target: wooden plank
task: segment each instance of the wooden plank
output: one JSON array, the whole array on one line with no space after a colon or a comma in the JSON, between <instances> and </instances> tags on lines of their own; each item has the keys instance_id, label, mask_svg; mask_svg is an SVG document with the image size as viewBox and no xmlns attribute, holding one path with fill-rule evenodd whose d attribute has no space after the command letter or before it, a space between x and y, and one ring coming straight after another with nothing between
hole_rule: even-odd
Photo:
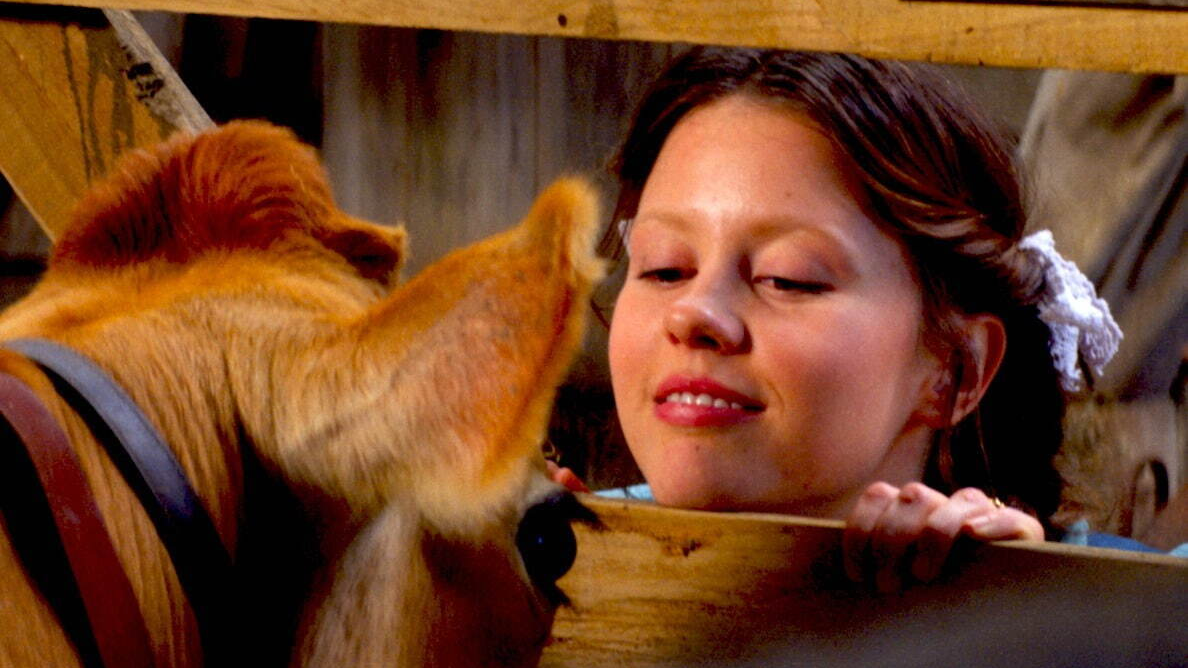
<instances>
[{"instance_id":1,"label":"wooden plank","mask_svg":"<svg viewBox=\"0 0 1188 668\"><path fill-rule=\"evenodd\" d=\"M1120 6L1142 8L1165 9L1171 8L1180 9L1188 9L1188 0L937 0L944 1L979 3L984 1L989 2L997 2L1005 4L1036 4L1063 5L1087 7L1102 6L1110 7L1115 6Z\"/></svg>"},{"instance_id":2,"label":"wooden plank","mask_svg":"<svg viewBox=\"0 0 1188 668\"><path fill-rule=\"evenodd\" d=\"M528 36L392 29L371 26L329 25L322 30L326 100L322 155L340 206L352 214L382 223L402 222L410 232L411 252L405 272L413 274L453 249L501 231L525 214L537 194L560 175L576 172L602 178L603 193L612 193L609 175L601 169L612 155L646 81L642 80L668 58L669 45L553 39Z\"/></svg>"},{"instance_id":3,"label":"wooden plank","mask_svg":"<svg viewBox=\"0 0 1188 668\"><path fill-rule=\"evenodd\" d=\"M573 570L558 583L573 603L558 613L552 641L545 651L542 666L871 666L1188 666L1188 634L1181 616L1188 602L1188 560L1065 545L1008 543L970 548L962 568L946 573L935 583L910 587L902 593L881 596L844 578L839 564L840 523L769 515L709 513L661 508L653 505L586 497L582 501L599 515L601 526L578 528L578 559Z\"/></svg>"},{"instance_id":4,"label":"wooden plank","mask_svg":"<svg viewBox=\"0 0 1188 668\"><path fill-rule=\"evenodd\" d=\"M548 184L537 184L532 156L537 140L533 118L525 112L535 70L533 51L519 47L525 40L517 36L385 29L366 26L333 26L323 30L327 98L323 156L340 205L351 213L381 223L403 222L411 235L410 260L405 269L411 276L452 250L509 227L527 212L535 195Z\"/></svg>"},{"instance_id":5,"label":"wooden plank","mask_svg":"<svg viewBox=\"0 0 1188 668\"><path fill-rule=\"evenodd\" d=\"M399 2L294 0L75 0L78 5L218 14L477 31L671 42L676 41L846 51L877 57L1022 67L1051 67L1142 72L1188 72L1188 13L1178 10L927 2L904 0L667 0L539 0L404 0Z\"/></svg>"},{"instance_id":6,"label":"wooden plank","mask_svg":"<svg viewBox=\"0 0 1188 668\"><path fill-rule=\"evenodd\" d=\"M156 143L178 128L195 130L211 123L134 20L127 12L6 6L0 7L0 138L0 169L51 238L66 224L72 206L90 182L105 173L117 155L133 147Z\"/></svg>"}]
</instances>

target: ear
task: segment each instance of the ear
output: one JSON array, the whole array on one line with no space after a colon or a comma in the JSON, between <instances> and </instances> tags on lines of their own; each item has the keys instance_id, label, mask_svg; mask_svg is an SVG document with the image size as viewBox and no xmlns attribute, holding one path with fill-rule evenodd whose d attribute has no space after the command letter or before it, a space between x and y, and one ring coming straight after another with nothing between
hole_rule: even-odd
<instances>
[{"instance_id":1,"label":"ear","mask_svg":"<svg viewBox=\"0 0 1188 668\"><path fill-rule=\"evenodd\" d=\"M390 288L399 281L399 273L406 256L406 232L403 226L387 227L342 215L341 223L315 233L322 244L345 259L365 278L377 281Z\"/></svg>"},{"instance_id":2,"label":"ear","mask_svg":"<svg viewBox=\"0 0 1188 668\"><path fill-rule=\"evenodd\" d=\"M925 424L934 429L943 429L957 424L975 409L998 371L1004 356L1006 343L1005 326L996 315L981 313L972 315L954 315L955 324L960 331L963 344L945 360L937 358L933 372L929 376L917 414Z\"/></svg>"},{"instance_id":3,"label":"ear","mask_svg":"<svg viewBox=\"0 0 1188 668\"><path fill-rule=\"evenodd\" d=\"M1005 327L997 316L985 313L960 316L965 343L965 358L952 418L954 425L974 410L984 395L996 374L1005 355L1006 340Z\"/></svg>"}]
</instances>

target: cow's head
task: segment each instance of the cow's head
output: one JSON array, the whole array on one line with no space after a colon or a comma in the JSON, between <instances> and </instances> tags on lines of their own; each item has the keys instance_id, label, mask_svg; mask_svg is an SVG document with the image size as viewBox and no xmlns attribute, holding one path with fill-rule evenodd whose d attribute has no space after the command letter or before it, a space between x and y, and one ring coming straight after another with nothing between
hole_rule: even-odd
<instances>
[{"instance_id":1,"label":"cow's head","mask_svg":"<svg viewBox=\"0 0 1188 668\"><path fill-rule=\"evenodd\" d=\"M406 283L398 284L405 232L357 221L336 208L315 155L284 131L257 123L238 123L131 155L83 201L73 226L58 240L44 281L0 321L0 337L41 336L65 343L96 360L119 381L165 434L233 552L247 543L244 526L267 532L267 522L243 522L247 458L288 489L317 533L317 571L304 590L293 662L304 665L522 666L536 662L560 595L553 584L570 557L566 526L576 509L545 476L540 450L553 394L579 342L588 292L603 270L591 251L597 199L582 181L563 180L544 193L518 227L448 256ZM166 644L192 630L192 620L156 620L178 616L169 564L148 561L143 568L163 581L136 584L148 610L150 633ZM282 536L272 559L285 559Z\"/></svg>"}]
</instances>

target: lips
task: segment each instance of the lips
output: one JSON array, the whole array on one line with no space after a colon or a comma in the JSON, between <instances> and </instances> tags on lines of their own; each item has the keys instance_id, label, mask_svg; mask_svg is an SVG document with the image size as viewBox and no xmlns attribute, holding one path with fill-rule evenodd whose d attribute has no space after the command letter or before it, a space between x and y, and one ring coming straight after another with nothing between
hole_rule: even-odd
<instances>
[{"instance_id":1,"label":"lips","mask_svg":"<svg viewBox=\"0 0 1188 668\"><path fill-rule=\"evenodd\" d=\"M657 389L654 399L656 403L655 413L659 419L674 426L697 427L718 427L729 426L752 419L765 409L762 403L746 395L731 389L711 379L704 377L672 376L664 381Z\"/></svg>"}]
</instances>

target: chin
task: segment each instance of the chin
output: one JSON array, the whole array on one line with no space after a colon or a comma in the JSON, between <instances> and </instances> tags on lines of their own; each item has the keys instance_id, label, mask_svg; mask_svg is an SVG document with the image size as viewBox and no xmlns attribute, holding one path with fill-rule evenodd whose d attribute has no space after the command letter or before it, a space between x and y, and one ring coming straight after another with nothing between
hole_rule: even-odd
<instances>
[{"instance_id":1,"label":"chin","mask_svg":"<svg viewBox=\"0 0 1188 668\"><path fill-rule=\"evenodd\" d=\"M763 495L752 489L741 489L727 481L700 479L696 480L664 478L655 479L648 477L653 495L659 505L671 507L711 511L738 511L770 513L820 518L844 519L851 504L845 500L821 496L795 499L780 498L778 494Z\"/></svg>"},{"instance_id":2,"label":"chin","mask_svg":"<svg viewBox=\"0 0 1188 668\"><path fill-rule=\"evenodd\" d=\"M658 504L666 506L697 509L702 507L704 495L696 485L691 485L677 481L657 479L645 475L650 485L653 497Z\"/></svg>"},{"instance_id":3,"label":"chin","mask_svg":"<svg viewBox=\"0 0 1188 668\"><path fill-rule=\"evenodd\" d=\"M657 503L664 506L690 509L715 511L743 509L749 504L734 494L723 491L723 487L702 481L696 483L677 481L661 482L651 482L651 490Z\"/></svg>"}]
</instances>

